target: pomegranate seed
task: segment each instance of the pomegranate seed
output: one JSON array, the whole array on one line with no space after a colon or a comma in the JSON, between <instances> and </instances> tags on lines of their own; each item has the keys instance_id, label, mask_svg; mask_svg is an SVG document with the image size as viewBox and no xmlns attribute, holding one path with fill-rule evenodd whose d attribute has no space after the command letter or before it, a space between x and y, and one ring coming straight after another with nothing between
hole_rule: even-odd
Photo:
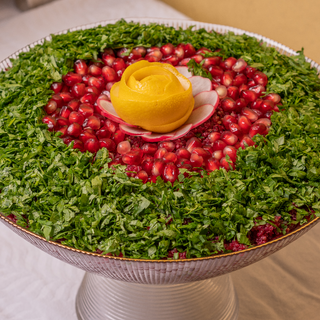
<instances>
[{"instance_id":1,"label":"pomegranate seed","mask_svg":"<svg viewBox=\"0 0 320 320\"><path fill-rule=\"evenodd\" d=\"M232 70L238 73L242 72L246 69L247 65L247 62L240 58L241 59L238 59L236 63L232 66Z\"/></svg>"},{"instance_id":2,"label":"pomegranate seed","mask_svg":"<svg viewBox=\"0 0 320 320\"><path fill-rule=\"evenodd\" d=\"M224 70L228 70L232 69L233 65L237 62L237 59L233 57L230 57L220 63L220 65Z\"/></svg>"},{"instance_id":3,"label":"pomegranate seed","mask_svg":"<svg viewBox=\"0 0 320 320\"><path fill-rule=\"evenodd\" d=\"M190 159L191 153L185 148L178 148L180 149L176 150L176 154L179 160L180 159Z\"/></svg>"},{"instance_id":4,"label":"pomegranate seed","mask_svg":"<svg viewBox=\"0 0 320 320\"><path fill-rule=\"evenodd\" d=\"M177 167L176 167L174 163L170 162L166 164L163 171L163 175L162 175L165 182L170 181L168 182L174 183L178 176L178 172L179 172Z\"/></svg>"},{"instance_id":5,"label":"pomegranate seed","mask_svg":"<svg viewBox=\"0 0 320 320\"><path fill-rule=\"evenodd\" d=\"M84 144L84 149L92 153L96 153L100 148L100 145L97 139L95 138L91 138L87 140L86 141Z\"/></svg>"},{"instance_id":6,"label":"pomegranate seed","mask_svg":"<svg viewBox=\"0 0 320 320\"><path fill-rule=\"evenodd\" d=\"M193 153L192 152L190 159L191 165L194 167L201 167L204 162L204 161L203 157L198 155L199 154Z\"/></svg>"},{"instance_id":7,"label":"pomegranate seed","mask_svg":"<svg viewBox=\"0 0 320 320\"><path fill-rule=\"evenodd\" d=\"M83 118L87 118L93 115L94 111L94 109L88 104L81 104L79 107L78 112L82 114L85 117Z\"/></svg>"},{"instance_id":8,"label":"pomegranate seed","mask_svg":"<svg viewBox=\"0 0 320 320\"><path fill-rule=\"evenodd\" d=\"M116 59L115 56L111 55L107 53L103 53L102 56L102 60L104 63L106 65L110 67L112 67L113 63L115 60Z\"/></svg>"},{"instance_id":9,"label":"pomegranate seed","mask_svg":"<svg viewBox=\"0 0 320 320\"><path fill-rule=\"evenodd\" d=\"M257 134L266 135L268 130L267 131L267 127L262 123L256 123L252 125L249 132L249 135L251 138Z\"/></svg>"},{"instance_id":10,"label":"pomegranate seed","mask_svg":"<svg viewBox=\"0 0 320 320\"><path fill-rule=\"evenodd\" d=\"M160 148L155 152L154 157L156 159L161 159L159 158L163 159L161 158L165 157L163 156L169 152L164 148Z\"/></svg>"},{"instance_id":11,"label":"pomegranate seed","mask_svg":"<svg viewBox=\"0 0 320 320\"><path fill-rule=\"evenodd\" d=\"M144 154L151 154L151 155L155 153L157 150L157 146L156 144L148 143L144 143L146 144L142 145L141 149Z\"/></svg>"},{"instance_id":12,"label":"pomegranate seed","mask_svg":"<svg viewBox=\"0 0 320 320\"><path fill-rule=\"evenodd\" d=\"M115 83L116 82L110 82L106 84L106 90L110 92L110 91L112 87Z\"/></svg>"},{"instance_id":13,"label":"pomegranate seed","mask_svg":"<svg viewBox=\"0 0 320 320\"><path fill-rule=\"evenodd\" d=\"M137 148L133 149L130 149L132 150L122 156L122 160L125 164L132 165L138 165L141 163L142 157L142 153L141 149Z\"/></svg>"},{"instance_id":14,"label":"pomegranate seed","mask_svg":"<svg viewBox=\"0 0 320 320\"><path fill-rule=\"evenodd\" d=\"M80 113L76 111L72 111L69 116L69 118L68 118L70 123L77 123L81 126L83 124L84 120L84 116Z\"/></svg>"},{"instance_id":15,"label":"pomegranate seed","mask_svg":"<svg viewBox=\"0 0 320 320\"><path fill-rule=\"evenodd\" d=\"M172 152L175 148L175 144L173 142L169 141L164 141L166 142L160 142L159 145L160 148L165 148L168 152Z\"/></svg>"},{"instance_id":16,"label":"pomegranate seed","mask_svg":"<svg viewBox=\"0 0 320 320\"><path fill-rule=\"evenodd\" d=\"M78 138L82 131L82 128L80 124L78 123L73 123L69 125L67 129L67 134L73 137Z\"/></svg>"},{"instance_id":17,"label":"pomegranate seed","mask_svg":"<svg viewBox=\"0 0 320 320\"><path fill-rule=\"evenodd\" d=\"M281 99L280 95L279 95L275 93L270 93L263 98L265 100L270 100L275 104L276 104L280 103Z\"/></svg>"},{"instance_id":18,"label":"pomegranate seed","mask_svg":"<svg viewBox=\"0 0 320 320\"><path fill-rule=\"evenodd\" d=\"M108 138L103 138L98 140L100 148L105 148L109 151L112 152L116 150L116 145L114 141Z\"/></svg>"},{"instance_id":19,"label":"pomegranate seed","mask_svg":"<svg viewBox=\"0 0 320 320\"><path fill-rule=\"evenodd\" d=\"M225 142L227 145L232 146L238 141L238 137L234 134L228 131L224 131L226 132L222 132L221 136L221 140Z\"/></svg>"},{"instance_id":20,"label":"pomegranate seed","mask_svg":"<svg viewBox=\"0 0 320 320\"><path fill-rule=\"evenodd\" d=\"M255 68L248 66L247 66L244 71L245 75L249 78L252 79L253 77L253 76L257 70Z\"/></svg>"},{"instance_id":21,"label":"pomegranate seed","mask_svg":"<svg viewBox=\"0 0 320 320\"><path fill-rule=\"evenodd\" d=\"M232 98L228 97L224 98L221 102L221 105L222 109L226 112L231 112L235 110L236 108L235 102Z\"/></svg>"},{"instance_id":22,"label":"pomegranate seed","mask_svg":"<svg viewBox=\"0 0 320 320\"><path fill-rule=\"evenodd\" d=\"M273 110L274 106L274 102L270 100L263 100L262 104L261 102L260 108L261 112L265 113L269 111Z\"/></svg>"},{"instance_id":23,"label":"pomegranate seed","mask_svg":"<svg viewBox=\"0 0 320 320\"><path fill-rule=\"evenodd\" d=\"M194 47L189 43L184 45L183 46L184 52L184 56L187 58L192 56L196 54L196 51Z\"/></svg>"},{"instance_id":24,"label":"pomegranate seed","mask_svg":"<svg viewBox=\"0 0 320 320\"><path fill-rule=\"evenodd\" d=\"M57 125L62 127L70 125L69 124L69 122L67 118L62 117L58 117L56 118L57 122Z\"/></svg>"},{"instance_id":25,"label":"pomegranate seed","mask_svg":"<svg viewBox=\"0 0 320 320\"><path fill-rule=\"evenodd\" d=\"M67 134L67 126L63 126L65 127L61 127L61 128L57 130L57 132L61 132L62 134L58 137L62 138L66 136Z\"/></svg>"},{"instance_id":26,"label":"pomegranate seed","mask_svg":"<svg viewBox=\"0 0 320 320\"><path fill-rule=\"evenodd\" d=\"M51 99L51 101L50 99L46 106L44 106L44 108L45 112L49 115L53 114L57 109L58 107L56 101L55 101Z\"/></svg>"},{"instance_id":27,"label":"pomegranate seed","mask_svg":"<svg viewBox=\"0 0 320 320\"><path fill-rule=\"evenodd\" d=\"M255 82L257 85L261 85L265 87L266 86L268 82L268 78L267 77L263 72L257 71L256 71L253 76L252 78Z\"/></svg>"},{"instance_id":28,"label":"pomegranate seed","mask_svg":"<svg viewBox=\"0 0 320 320\"><path fill-rule=\"evenodd\" d=\"M57 103L57 107L60 108L63 106L64 102L64 101L60 95L61 94L54 94L51 98L51 100L55 101Z\"/></svg>"},{"instance_id":29,"label":"pomegranate seed","mask_svg":"<svg viewBox=\"0 0 320 320\"><path fill-rule=\"evenodd\" d=\"M149 61L150 62L158 62L162 59L163 55L160 50L156 50L154 51L153 51L149 53L145 56L145 59Z\"/></svg>"},{"instance_id":30,"label":"pomegranate seed","mask_svg":"<svg viewBox=\"0 0 320 320\"><path fill-rule=\"evenodd\" d=\"M137 179L143 180L141 181L144 183L146 183L148 180L148 175L146 171L142 170L140 171L139 171L135 177Z\"/></svg>"},{"instance_id":31,"label":"pomegranate seed","mask_svg":"<svg viewBox=\"0 0 320 320\"><path fill-rule=\"evenodd\" d=\"M269 119L270 119L273 113L273 111L269 111L265 113L264 116Z\"/></svg>"},{"instance_id":32,"label":"pomegranate seed","mask_svg":"<svg viewBox=\"0 0 320 320\"><path fill-rule=\"evenodd\" d=\"M160 159L155 159L152 167L151 174L156 177L162 175L164 171L165 164L164 160L159 158Z\"/></svg>"},{"instance_id":33,"label":"pomegranate seed","mask_svg":"<svg viewBox=\"0 0 320 320\"><path fill-rule=\"evenodd\" d=\"M173 54L177 56L179 60L182 60L184 57L184 51L182 47L177 47L175 48L174 49Z\"/></svg>"},{"instance_id":34,"label":"pomegranate seed","mask_svg":"<svg viewBox=\"0 0 320 320\"><path fill-rule=\"evenodd\" d=\"M194 137L193 137L189 139L186 144L186 149L191 153L194 148L197 147L202 147L202 143L201 142L198 138Z\"/></svg>"},{"instance_id":35,"label":"pomegranate seed","mask_svg":"<svg viewBox=\"0 0 320 320\"><path fill-rule=\"evenodd\" d=\"M247 84L250 88L256 85L255 81L253 79L249 79L247 83Z\"/></svg>"},{"instance_id":36,"label":"pomegranate seed","mask_svg":"<svg viewBox=\"0 0 320 320\"><path fill-rule=\"evenodd\" d=\"M94 104L96 101L98 97L96 94L92 93L86 93L85 95L81 97L80 101L81 103L85 103Z\"/></svg>"},{"instance_id":37,"label":"pomegranate seed","mask_svg":"<svg viewBox=\"0 0 320 320\"><path fill-rule=\"evenodd\" d=\"M126 154L127 153L131 150L131 146L129 141L123 141L119 143L117 147L117 152L122 155Z\"/></svg>"},{"instance_id":38,"label":"pomegranate seed","mask_svg":"<svg viewBox=\"0 0 320 320\"><path fill-rule=\"evenodd\" d=\"M121 58L116 58L113 63L112 66L112 67L116 72L120 70L124 70L126 68L125 61Z\"/></svg>"},{"instance_id":39,"label":"pomegranate seed","mask_svg":"<svg viewBox=\"0 0 320 320\"><path fill-rule=\"evenodd\" d=\"M98 96L99 96L101 91L99 90L95 87L89 87L89 86L85 88L85 93L87 94L89 93L93 95L93 98L92 98L89 96L80 98L80 101L85 101L81 103L86 103L85 100L88 100L87 103L89 100L90 99L96 99L91 101L96 101Z\"/></svg>"},{"instance_id":40,"label":"pomegranate seed","mask_svg":"<svg viewBox=\"0 0 320 320\"><path fill-rule=\"evenodd\" d=\"M241 138L243 136L243 132L240 127L237 123L230 123L229 128L230 132L237 136L239 138Z\"/></svg>"},{"instance_id":41,"label":"pomegranate seed","mask_svg":"<svg viewBox=\"0 0 320 320\"><path fill-rule=\"evenodd\" d=\"M213 152L212 155L215 159L219 161L220 160L222 159L224 155L223 154L223 150L217 150Z\"/></svg>"},{"instance_id":42,"label":"pomegranate seed","mask_svg":"<svg viewBox=\"0 0 320 320\"><path fill-rule=\"evenodd\" d=\"M42 122L48 125L48 129L49 131L53 131L54 127L55 129L56 123L57 125L56 119L51 116L44 116L42 120Z\"/></svg>"},{"instance_id":43,"label":"pomegranate seed","mask_svg":"<svg viewBox=\"0 0 320 320\"><path fill-rule=\"evenodd\" d=\"M94 77L90 77L88 81L88 86L97 88L98 90L102 91L105 87L105 83L102 79Z\"/></svg>"},{"instance_id":44,"label":"pomegranate seed","mask_svg":"<svg viewBox=\"0 0 320 320\"><path fill-rule=\"evenodd\" d=\"M215 56L213 57L209 57L204 59L204 61L202 65L204 68L208 68L210 66L217 66L219 65L221 61L221 57Z\"/></svg>"},{"instance_id":45,"label":"pomegranate seed","mask_svg":"<svg viewBox=\"0 0 320 320\"><path fill-rule=\"evenodd\" d=\"M232 76L231 72L226 71L226 73L225 71L222 77L221 84L227 87L230 86L233 80L233 74Z\"/></svg>"},{"instance_id":46,"label":"pomegranate seed","mask_svg":"<svg viewBox=\"0 0 320 320\"><path fill-rule=\"evenodd\" d=\"M125 137L125 133L120 130L118 130L114 133L113 138L113 139L115 142L117 144L123 141L124 141Z\"/></svg>"},{"instance_id":47,"label":"pomegranate seed","mask_svg":"<svg viewBox=\"0 0 320 320\"><path fill-rule=\"evenodd\" d=\"M53 82L50 87L50 89L54 91L55 94L60 93L62 89L63 85L62 83L54 82Z\"/></svg>"},{"instance_id":48,"label":"pomegranate seed","mask_svg":"<svg viewBox=\"0 0 320 320\"><path fill-rule=\"evenodd\" d=\"M63 86L60 93L69 93L70 88L64 84L63 85Z\"/></svg>"},{"instance_id":49,"label":"pomegranate seed","mask_svg":"<svg viewBox=\"0 0 320 320\"><path fill-rule=\"evenodd\" d=\"M229 86L227 90L227 96L233 99L233 100L237 100L239 96L239 92L238 87L234 86Z\"/></svg>"},{"instance_id":50,"label":"pomegranate seed","mask_svg":"<svg viewBox=\"0 0 320 320\"><path fill-rule=\"evenodd\" d=\"M85 93L85 87L86 87L84 83L76 83L78 84L73 85L71 89L71 91L72 95L76 98L81 98Z\"/></svg>"},{"instance_id":51,"label":"pomegranate seed","mask_svg":"<svg viewBox=\"0 0 320 320\"><path fill-rule=\"evenodd\" d=\"M79 136L79 139L84 143L89 139L96 139L96 135L94 133L92 129L86 128L88 129L84 129Z\"/></svg>"},{"instance_id":52,"label":"pomegranate seed","mask_svg":"<svg viewBox=\"0 0 320 320\"><path fill-rule=\"evenodd\" d=\"M71 87L77 83L78 83L82 82L82 76L79 74L71 72L70 72L63 76L63 81L67 86Z\"/></svg>"},{"instance_id":53,"label":"pomegranate seed","mask_svg":"<svg viewBox=\"0 0 320 320\"><path fill-rule=\"evenodd\" d=\"M202 157L204 159L202 160L207 160L207 159L212 156L211 155L209 152L202 148L198 147L194 148L194 150L193 148L191 156L193 155L192 154L194 154L196 154ZM190 156L190 160L191 158Z\"/></svg>"},{"instance_id":54,"label":"pomegranate seed","mask_svg":"<svg viewBox=\"0 0 320 320\"><path fill-rule=\"evenodd\" d=\"M246 101L250 102L254 102L258 97L257 93L253 91L247 90L242 90L241 93L241 97L245 99Z\"/></svg>"},{"instance_id":55,"label":"pomegranate seed","mask_svg":"<svg viewBox=\"0 0 320 320\"><path fill-rule=\"evenodd\" d=\"M227 145L224 141L220 140L218 140L214 142L213 145L213 150L215 151L219 150L223 150Z\"/></svg>"},{"instance_id":56,"label":"pomegranate seed","mask_svg":"<svg viewBox=\"0 0 320 320\"><path fill-rule=\"evenodd\" d=\"M247 135L244 135L241 141L240 142L240 146L243 150L244 149L249 146L254 146L255 144L253 140Z\"/></svg>"},{"instance_id":57,"label":"pomegranate seed","mask_svg":"<svg viewBox=\"0 0 320 320\"><path fill-rule=\"evenodd\" d=\"M102 66L101 68L97 66L94 64L93 64L89 66L88 71L88 72L91 76L96 77L100 76L102 73Z\"/></svg>"},{"instance_id":58,"label":"pomegranate seed","mask_svg":"<svg viewBox=\"0 0 320 320\"><path fill-rule=\"evenodd\" d=\"M196 61L195 62L199 64L203 59L204 59L202 55L198 54L194 55L190 58Z\"/></svg>"},{"instance_id":59,"label":"pomegranate seed","mask_svg":"<svg viewBox=\"0 0 320 320\"><path fill-rule=\"evenodd\" d=\"M190 170L192 170L192 168L191 161L187 159L182 158L178 158L176 165L178 168L182 168Z\"/></svg>"},{"instance_id":60,"label":"pomegranate seed","mask_svg":"<svg viewBox=\"0 0 320 320\"><path fill-rule=\"evenodd\" d=\"M265 125L267 129L269 129L271 125L271 120L267 118L261 118L257 120L254 124L256 124L261 123Z\"/></svg>"},{"instance_id":61,"label":"pomegranate seed","mask_svg":"<svg viewBox=\"0 0 320 320\"><path fill-rule=\"evenodd\" d=\"M213 147L210 145L203 145L203 149L207 151L211 154L213 153Z\"/></svg>"},{"instance_id":62,"label":"pomegranate seed","mask_svg":"<svg viewBox=\"0 0 320 320\"><path fill-rule=\"evenodd\" d=\"M108 66L106 66L102 68L102 74L104 78L107 82L113 82L117 81L117 76L116 71L112 68Z\"/></svg>"},{"instance_id":63,"label":"pomegranate seed","mask_svg":"<svg viewBox=\"0 0 320 320\"><path fill-rule=\"evenodd\" d=\"M203 54L212 53L212 51L210 49L204 47L200 48L200 49L196 51L196 54Z\"/></svg>"},{"instance_id":64,"label":"pomegranate seed","mask_svg":"<svg viewBox=\"0 0 320 320\"><path fill-rule=\"evenodd\" d=\"M136 55L141 55L139 56L143 57L145 56L147 51L145 47L141 46L137 46L139 47L135 47L132 51L132 53Z\"/></svg>"},{"instance_id":65,"label":"pomegranate seed","mask_svg":"<svg viewBox=\"0 0 320 320\"><path fill-rule=\"evenodd\" d=\"M162 159L167 163L172 162L172 163L176 163L177 159L178 159L176 154L172 152L168 152L166 153L165 153Z\"/></svg>"},{"instance_id":66,"label":"pomegranate seed","mask_svg":"<svg viewBox=\"0 0 320 320\"><path fill-rule=\"evenodd\" d=\"M187 66L187 65L191 59L192 58L185 58L183 59L178 63L183 66Z\"/></svg>"},{"instance_id":67,"label":"pomegranate seed","mask_svg":"<svg viewBox=\"0 0 320 320\"><path fill-rule=\"evenodd\" d=\"M237 123L237 121L235 117L230 115L225 115L222 120L224 125L226 129L228 129L231 123ZM220 139L220 135L219 138L217 139ZM209 138L210 140L210 135ZM215 141L210 141L213 142Z\"/></svg>"},{"instance_id":68,"label":"pomegranate seed","mask_svg":"<svg viewBox=\"0 0 320 320\"><path fill-rule=\"evenodd\" d=\"M83 125L84 128L90 128L94 130L96 130L100 129L101 125L100 119L98 117L91 115L93 116L90 116L84 120Z\"/></svg>"},{"instance_id":69,"label":"pomegranate seed","mask_svg":"<svg viewBox=\"0 0 320 320\"><path fill-rule=\"evenodd\" d=\"M245 84L242 84L239 88L239 93L240 93L245 90L249 90L249 86Z\"/></svg>"},{"instance_id":70,"label":"pomegranate seed","mask_svg":"<svg viewBox=\"0 0 320 320\"><path fill-rule=\"evenodd\" d=\"M160 60L163 62L168 63L174 66L178 65L179 61L179 58L177 56L173 55L168 55L170 56L165 56Z\"/></svg>"},{"instance_id":71,"label":"pomegranate seed","mask_svg":"<svg viewBox=\"0 0 320 320\"><path fill-rule=\"evenodd\" d=\"M98 138L99 139L106 138L110 138L111 134L111 133L108 129L107 127L104 127L100 128L97 132L96 130L96 135Z\"/></svg>"},{"instance_id":72,"label":"pomegranate seed","mask_svg":"<svg viewBox=\"0 0 320 320\"><path fill-rule=\"evenodd\" d=\"M241 110L247 106L247 101L245 99L241 98L240 98L236 100L235 103L236 104L235 111L237 112L241 112Z\"/></svg>"},{"instance_id":73,"label":"pomegranate seed","mask_svg":"<svg viewBox=\"0 0 320 320\"><path fill-rule=\"evenodd\" d=\"M68 102L68 106L74 111L77 111L80 105L80 101L77 99L72 99L72 100Z\"/></svg>"},{"instance_id":74,"label":"pomegranate seed","mask_svg":"<svg viewBox=\"0 0 320 320\"><path fill-rule=\"evenodd\" d=\"M260 108L263 101L262 99L258 99L251 104L251 108L255 110L261 110Z\"/></svg>"},{"instance_id":75,"label":"pomegranate seed","mask_svg":"<svg viewBox=\"0 0 320 320\"><path fill-rule=\"evenodd\" d=\"M239 74L235 76L232 82L232 86L235 86L239 87L243 84L247 84L247 77L243 74Z\"/></svg>"},{"instance_id":76,"label":"pomegranate seed","mask_svg":"<svg viewBox=\"0 0 320 320\"><path fill-rule=\"evenodd\" d=\"M81 151L85 150L84 149L84 144L82 143L83 142L77 139L76 139L74 140L73 141L73 147L71 148L75 149L79 149ZM71 145L71 142L70 143Z\"/></svg>"},{"instance_id":77,"label":"pomegranate seed","mask_svg":"<svg viewBox=\"0 0 320 320\"><path fill-rule=\"evenodd\" d=\"M273 110L273 111L278 112L280 112L280 110L278 106L275 106Z\"/></svg>"},{"instance_id":78,"label":"pomegranate seed","mask_svg":"<svg viewBox=\"0 0 320 320\"><path fill-rule=\"evenodd\" d=\"M105 48L103 53L108 55L115 56L115 55L114 51L110 48L106 48L106 50Z\"/></svg>"},{"instance_id":79,"label":"pomegranate seed","mask_svg":"<svg viewBox=\"0 0 320 320\"><path fill-rule=\"evenodd\" d=\"M214 78L215 77L221 77L222 79L223 73L224 75L223 69L218 66L214 65L210 66L209 66L208 70Z\"/></svg>"},{"instance_id":80,"label":"pomegranate seed","mask_svg":"<svg viewBox=\"0 0 320 320\"><path fill-rule=\"evenodd\" d=\"M153 157L149 156L148 157L150 158L145 158L145 156L141 164L141 165L143 169L144 170L149 174L147 175L151 175L151 173L153 165L154 160Z\"/></svg>"},{"instance_id":81,"label":"pomegranate seed","mask_svg":"<svg viewBox=\"0 0 320 320\"><path fill-rule=\"evenodd\" d=\"M236 169L235 168L235 166L231 160L227 160L224 156L220 161L221 168L222 167L227 171Z\"/></svg>"},{"instance_id":82,"label":"pomegranate seed","mask_svg":"<svg viewBox=\"0 0 320 320\"><path fill-rule=\"evenodd\" d=\"M249 90L256 92L259 98L263 93L265 93L266 90L264 86L258 85L252 87L251 86Z\"/></svg>"},{"instance_id":83,"label":"pomegranate seed","mask_svg":"<svg viewBox=\"0 0 320 320\"><path fill-rule=\"evenodd\" d=\"M223 149L223 155L226 156L228 155L232 162L235 162L236 160L237 149L235 147L231 146L228 146Z\"/></svg>"},{"instance_id":84,"label":"pomegranate seed","mask_svg":"<svg viewBox=\"0 0 320 320\"><path fill-rule=\"evenodd\" d=\"M240 116L238 120L238 124L243 133L248 133L250 129L251 125L251 123L246 116L242 115L243 116Z\"/></svg>"},{"instance_id":85,"label":"pomegranate seed","mask_svg":"<svg viewBox=\"0 0 320 320\"><path fill-rule=\"evenodd\" d=\"M218 140L220 139L221 135L219 132L213 132L209 134L208 138L211 143L213 143ZM230 115L229 117L231 117Z\"/></svg>"},{"instance_id":86,"label":"pomegranate seed","mask_svg":"<svg viewBox=\"0 0 320 320\"><path fill-rule=\"evenodd\" d=\"M169 55L171 55L174 51L175 48L174 47L171 43L167 43L167 44L162 46L160 49L160 50L164 56Z\"/></svg>"},{"instance_id":87,"label":"pomegranate seed","mask_svg":"<svg viewBox=\"0 0 320 320\"><path fill-rule=\"evenodd\" d=\"M72 140L73 142L73 138L69 136L66 136L62 139L63 141L66 145L69 145Z\"/></svg>"},{"instance_id":88,"label":"pomegranate seed","mask_svg":"<svg viewBox=\"0 0 320 320\"><path fill-rule=\"evenodd\" d=\"M251 123L255 122L258 118L258 116L256 112L255 111L257 110L253 110L248 108L243 108L241 114L242 112L242 115L246 116L247 119L250 120Z\"/></svg>"},{"instance_id":89,"label":"pomegranate seed","mask_svg":"<svg viewBox=\"0 0 320 320\"><path fill-rule=\"evenodd\" d=\"M206 170L211 171L218 170L220 168L220 164L218 160L212 157L211 158L210 157L206 163Z\"/></svg>"},{"instance_id":90,"label":"pomegranate seed","mask_svg":"<svg viewBox=\"0 0 320 320\"><path fill-rule=\"evenodd\" d=\"M105 125L111 133L114 133L116 130L117 129L115 123L112 121L108 119L107 119L105 123Z\"/></svg>"},{"instance_id":91,"label":"pomegranate seed","mask_svg":"<svg viewBox=\"0 0 320 320\"><path fill-rule=\"evenodd\" d=\"M225 86L221 85L219 85L215 90L217 93L220 99L224 99L227 95L227 88Z\"/></svg>"}]
</instances>

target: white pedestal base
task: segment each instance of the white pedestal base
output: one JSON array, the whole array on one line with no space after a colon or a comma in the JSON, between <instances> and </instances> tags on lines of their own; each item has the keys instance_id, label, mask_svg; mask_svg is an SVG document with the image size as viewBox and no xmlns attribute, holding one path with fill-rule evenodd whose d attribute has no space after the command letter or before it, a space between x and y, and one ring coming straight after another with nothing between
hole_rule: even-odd
<instances>
[{"instance_id":1,"label":"white pedestal base","mask_svg":"<svg viewBox=\"0 0 320 320\"><path fill-rule=\"evenodd\" d=\"M236 320L238 317L238 299L230 276L228 275L201 281L180 284L162 285L153 285L130 283L111 279L95 275L96 274L86 273L78 292L76 300L76 307L77 315L79 320L169 320Z\"/></svg>"}]
</instances>

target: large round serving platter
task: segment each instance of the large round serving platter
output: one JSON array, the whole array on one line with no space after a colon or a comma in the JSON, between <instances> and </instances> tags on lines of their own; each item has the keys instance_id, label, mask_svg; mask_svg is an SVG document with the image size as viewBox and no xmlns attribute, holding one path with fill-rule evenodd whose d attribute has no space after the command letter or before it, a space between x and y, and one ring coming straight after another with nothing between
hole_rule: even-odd
<instances>
[{"instance_id":1,"label":"large round serving platter","mask_svg":"<svg viewBox=\"0 0 320 320\"><path fill-rule=\"evenodd\" d=\"M237 319L238 309L236 294L229 276L227 274L256 262L268 256L286 246L304 234L319 222L318 217L289 233L270 242L241 251L201 258L178 260L147 260L105 256L72 248L50 241L19 226L6 217L0 214L0 221L20 236L40 249L59 259L88 272L85 277L79 291L77 299L77 313L79 319ZM225 26L186 20L146 19L137 19L133 18L126 20L148 24L152 22L178 28L187 28L193 25L195 29L215 30L220 33L231 31L237 34L245 34L254 37L275 48L283 54L296 56L296 52L274 41L259 35L234 28ZM52 38L48 36L33 43L19 50L0 63L0 70L5 70L11 66L10 59L16 59L20 52L28 52L32 47ZM57 34L87 29L116 22L116 20L109 20L81 26L59 32ZM314 67L320 72L320 66L310 59L306 59ZM219 278L211 279L219 276L224 276Z\"/></svg>"}]
</instances>

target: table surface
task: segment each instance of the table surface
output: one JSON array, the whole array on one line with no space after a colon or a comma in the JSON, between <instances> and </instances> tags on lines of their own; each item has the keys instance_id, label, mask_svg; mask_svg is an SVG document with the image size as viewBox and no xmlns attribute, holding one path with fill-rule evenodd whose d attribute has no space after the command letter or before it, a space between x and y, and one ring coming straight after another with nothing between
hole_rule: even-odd
<instances>
[{"instance_id":1,"label":"table surface","mask_svg":"<svg viewBox=\"0 0 320 320\"><path fill-rule=\"evenodd\" d=\"M240 313L239 320L267 319L280 320L286 319L295 320L307 319L312 320L319 319L320 303L320 279L319 275L320 255L320 245L317 239L320 229L320 224L294 243L271 256L261 261L231 274L239 297L240 305ZM74 304L75 296L83 276L85 272L50 256L28 243L0 223L0 320L76 320ZM120 0L116 1L108 0L67 0L53 2L49 4L0 22L0 61L15 51L28 44L51 33L83 24L105 20L129 17L149 17L183 19L187 17L164 4L154 0Z\"/></svg>"}]
</instances>

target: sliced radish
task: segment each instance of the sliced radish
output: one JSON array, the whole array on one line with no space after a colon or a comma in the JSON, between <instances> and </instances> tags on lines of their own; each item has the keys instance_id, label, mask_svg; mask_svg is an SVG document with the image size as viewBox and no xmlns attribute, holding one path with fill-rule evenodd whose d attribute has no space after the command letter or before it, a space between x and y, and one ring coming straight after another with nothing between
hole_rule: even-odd
<instances>
[{"instance_id":1,"label":"sliced radish","mask_svg":"<svg viewBox=\"0 0 320 320\"><path fill-rule=\"evenodd\" d=\"M214 106L219 103L219 97L216 91L212 90L214 91L205 91L201 92L194 96L195 103L194 108L195 109L205 104L210 104Z\"/></svg>"},{"instance_id":2,"label":"sliced radish","mask_svg":"<svg viewBox=\"0 0 320 320\"><path fill-rule=\"evenodd\" d=\"M189 118L185 124L192 124L192 128L194 128L200 125L206 121L212 116L215 111L217 107L216 105L215 107L209 104L207 104L199 107L192 112Z\"/></svg>"},{"instance_id":3,"label":"sliced radish","mask_svg":"<svg viewBox=\"0 0 320 320\"><path fill-rule=\"evenodd\" d=\"M148 142L155 142L168 140L173 138L174 137L174 133L170 133L172 132L168 133L153 133L150 135L141 135L142 139Z\"/></svg>"},{"instance_id":4,"label":"sliced radish","mask_svg":"<svg viewBox=\"0 0 320 320\"><path fill-rule=\"evenodd\" d=\"M211 91L212 89L212 84L210 80L211 79L201 77L199 76L193 76L189 78L189 79L192 85L192 92L193 96L194 96L203 91Z\"/></svg>"},{"instance_id":5,"label":"sliced radish","mask_svg":"<svg viewBox=\"0 0 320 320\"><path fill-rule=\"evenodd\" d=\"M177 66L176 68L178 72L187 78L189 78L193 76L193 74L192 73L188 71L188 67L184 66Z\"/></svg>"},{"instance_id":6,"label":"sliced radish","mask_svg":"<svg viewBox=\"0 0 320 320\"><path fill-rule=\"evenodd\" d=\"M126 134L135 136L146 135L150 135L153 133L151 132L138 127L129 127L128 125L124 124L120 124L119 126L120 130Z\"/></svg>"},{"instance_id":7,"label":"sliced radish","mask_svg":"<svg viewBox=\"0 0 320 320\"><path fill-rule=\"evenodd\" d=\"M188 124L184 125L179 128L175 131L173 132L175 133L173 138L172 138L173 140L181 138L183 136L189 132L192 128L192 124Z\"/></svg>"}]
</instances>

